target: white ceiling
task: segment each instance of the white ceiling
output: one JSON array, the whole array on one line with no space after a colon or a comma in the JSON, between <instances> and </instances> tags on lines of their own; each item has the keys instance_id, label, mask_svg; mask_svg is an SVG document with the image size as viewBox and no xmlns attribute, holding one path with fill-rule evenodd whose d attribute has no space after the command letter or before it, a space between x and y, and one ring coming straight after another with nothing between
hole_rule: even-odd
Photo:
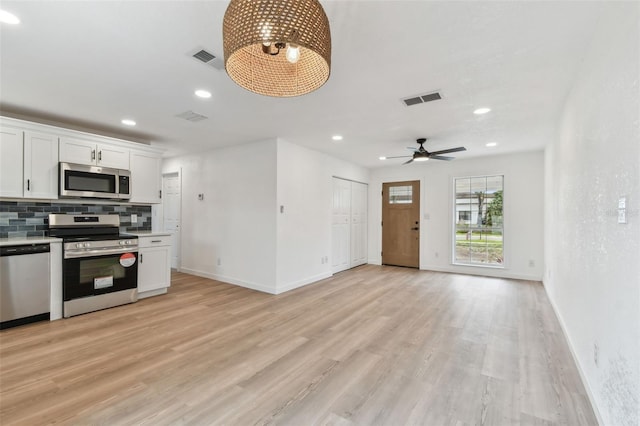
<instances>
[{"instance_id":1,"label":"white ceiling","mask_svg":"<svg viewBox=\"0 0 640 426\"><path fill-rule=\"evenodd\" d=\"M454 154L457 158L540 149L551 139L559 114L605 2L539 1L470 1L322 1L330 22L333 42L331 77L318 91L301 97L282 99L260 96L240 88L223 72L190 57L202 47L222 58L222 20L228 1L2 1L1 7L22 19L18 26L0 25L1 70L0 96L3 112L57 120L151 142L167 149L170 155L278 137L370 168L401 163L403 159L380 161L377 157L403 155L419 136L430 138L425 147L430 151L463 145L469 151ZM442 92L443 100L407 108L400 99L436 90ZM194 123L174 117L190 109L210 119ZM193 94L199 87L212 91L212 98L204 101ZM482 105L492 108L491 113L478 117L471 112ZM132 130L119 123L122 118L133 118L139 124ZM331 141L334 133L345 136L342 142ZM486 148L486 142L498 142L497 148ZM406 167L426 167L425 163Z\"/></svg>"}]
</instances>

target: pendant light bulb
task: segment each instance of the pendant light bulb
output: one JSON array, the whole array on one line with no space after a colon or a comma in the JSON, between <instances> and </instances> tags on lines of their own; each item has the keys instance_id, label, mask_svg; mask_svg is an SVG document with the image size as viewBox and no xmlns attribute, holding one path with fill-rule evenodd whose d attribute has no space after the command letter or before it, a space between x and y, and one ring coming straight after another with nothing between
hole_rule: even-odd
<instances>
[{"instance_id":1,"label":"pendant light bulb","mask_svg":"<svg viewBox=\"0 0 640 426\"><path fill-rule=\"evenodd\" d=\"M289 43L286 53L286 58L289 62L293 64L297 63L300 58L300 51L298 46L293 44Z\"/></svg>"}]
</instances>

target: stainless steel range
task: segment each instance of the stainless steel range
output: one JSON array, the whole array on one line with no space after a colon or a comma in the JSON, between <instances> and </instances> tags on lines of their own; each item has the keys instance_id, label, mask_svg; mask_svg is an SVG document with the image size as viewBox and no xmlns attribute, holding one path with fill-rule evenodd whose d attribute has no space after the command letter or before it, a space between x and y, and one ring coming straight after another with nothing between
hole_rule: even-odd
<instances>
[{"instance_id":1,"label":"stainless steel range","mask_svg":"<svg viewBox=\"0 0 640 426\"><path fill-rule=\"evenodd\" d=\"M138 241L136 236L120 236L119 231L119 215L79 215L49 214L50 236L63 238L63 316L68 317L137 301Z\"/></svg>"}]
</instances>

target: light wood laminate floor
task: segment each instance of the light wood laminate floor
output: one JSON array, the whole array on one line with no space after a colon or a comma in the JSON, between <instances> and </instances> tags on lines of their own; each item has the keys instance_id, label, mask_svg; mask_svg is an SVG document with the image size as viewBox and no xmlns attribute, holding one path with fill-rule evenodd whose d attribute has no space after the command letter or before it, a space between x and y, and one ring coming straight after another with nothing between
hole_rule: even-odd
<instances>
[{"instance_id":1,"label":"light wood laminate floor","mask_svg":"<svg viewBox=\"0 0 640 426\"><path fill-rule=\"evenodd\" d=\"M303 288L275 296L176 272L169 293L133 304L67 319L6 330L0 333L0 423L33 425L49 423L121 425L208 424L367 425L588 425L597 424L556 317L540 283L366 265Z\"/></svg>"}]
</instances>

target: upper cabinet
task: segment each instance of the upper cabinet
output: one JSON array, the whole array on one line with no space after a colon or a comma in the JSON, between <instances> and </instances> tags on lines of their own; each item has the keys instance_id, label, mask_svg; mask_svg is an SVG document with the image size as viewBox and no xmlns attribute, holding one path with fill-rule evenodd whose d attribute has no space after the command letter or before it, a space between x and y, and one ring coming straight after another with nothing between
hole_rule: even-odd
<instances>
[{"instance_id":1,"label":"upper cabinet","mask_svg":"<svg viewBox=\"0 0 640 426\"><path fill-rule=\"evenodd\" d=\"M27 182L24 191L24 198L54 199L58 198L58 137L50 134L28 131L24 131L24 178Z\"/></svg>"},{"instance_id":2,"label":"upper cabinet","mask_svg":"<svg viewBox=\"0 0 640 426\"><path fill-rule=\"evenodd\" d=\"M65 162L88 165L93 165L112 168L129 170L130 166L129 160L130 150L123 147L98 143L77 138L67 137L60 138L60 161Z\"/></svg>"},{"instance_id":3,"label":"upper cabinet","mask_svg":"<svg viewBox=\"0 0 640 426\"><path fill-rule=\"evenodd\" d=\"M57 183L58 169L58 137L50 134L29 131L8 127L1 127L0 132L0 197L58 199Z\"/></svg>"},{"instance_id":4,"label":"upper cabinet","mask_svg":"<svg viewBox=\"0 0 640 426\"><path fill-rule=\"evenodd\" d=\"M0 196L5 197L23 197L23 174L24 166L23 161L24 157L23 146L24 135L22 130L3 126L0 130Z\"/></svg>"},{"instance_id":5,"label":"upper cabinet","mask_svg":"<svg viewBox=\"0 0 640 426\"><path fill-rule=\"evenodd\" d=\"M63 162L108 168L127 170L131 172L131 202L136 203L152 204L161 202L161 160L162 150L152 146L22 120L6 117L0 117L0 197L9 198L57 199L59 183L59 163Z\"/></svg>"},{"instance_id":6,"label":"upper cabinet","mask_svg":"<svg viewBox=\"0 0 640 426\"><path fill-rule=\"evenodd\" d=\"M130 165L132 188L131 202L148 203L161 203L161 158L159 155L147 152L131 150Z\"/></svg>"}]
</instances>

